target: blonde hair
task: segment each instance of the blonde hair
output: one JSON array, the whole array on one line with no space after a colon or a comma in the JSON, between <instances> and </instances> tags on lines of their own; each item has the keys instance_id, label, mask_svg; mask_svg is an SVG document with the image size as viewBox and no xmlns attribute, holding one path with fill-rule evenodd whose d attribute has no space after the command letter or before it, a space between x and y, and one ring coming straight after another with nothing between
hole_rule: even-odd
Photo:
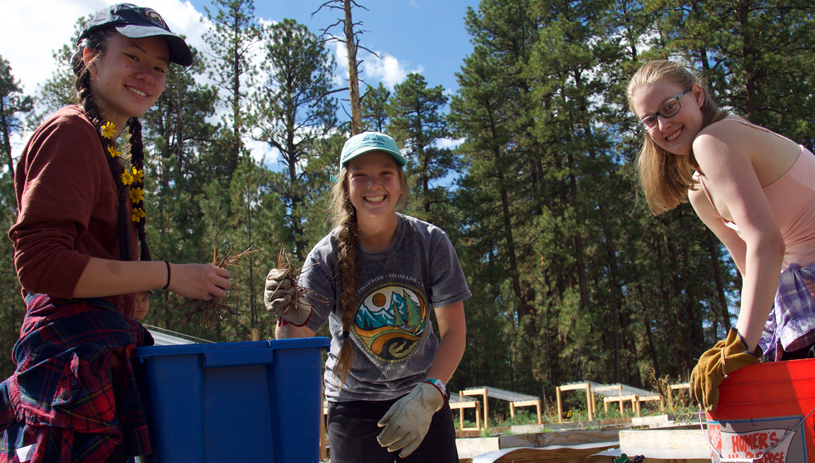
<instances>
[{"instance_id":1,"label":"blonde hair","mask_svg":"<svg viewBox=\"0 0 815 463\"><path fill-rule=\"evenodd\" d=\"M696 183L693 178L693 170L702 172L692 152L688 155L677 155L669 152L658 146L649 135L645 134L642 147L638 156L637 167L640 179L649 207L654 214L658 215L673 209L682 203L687 202L687 191L695 188ZM701 109L703 117L702 128L720 120L727 116L729 112L719 109L705 81L681 64L665 60L654 60L643 65L630 79L627 89L627 97L630 110L636 114L632 102L636 93L645 86L666 78L684 88L690 88L697 83L701 87L705 95L705 100Z\"/></svg>"},{"instance_id":2,"label":"blonde hair","mask_svg":"<svg viewBox=\"0 0 815 463\"><path fill-rule=\"evenodd\" d=\"M355 298L358 280L357 268L358 264L357 241L357 222L356 211L350 200L348 181L348 167L343 167L340 172L339 179L332 187L330 209L335 227L339 229L337 237L337 246L338 264L341 281L340 306L342 310L341 320L342 326L342 343L335 367L335 375L338 370L341 383L345 383L353 363L354 355L353 347L349 339L351 328L359 307L355 302ZM397 209L401 208L407 201L408 186L403 168L397 164L399 180L403 191L396 205Z\"/></svg>"}]
</instances>

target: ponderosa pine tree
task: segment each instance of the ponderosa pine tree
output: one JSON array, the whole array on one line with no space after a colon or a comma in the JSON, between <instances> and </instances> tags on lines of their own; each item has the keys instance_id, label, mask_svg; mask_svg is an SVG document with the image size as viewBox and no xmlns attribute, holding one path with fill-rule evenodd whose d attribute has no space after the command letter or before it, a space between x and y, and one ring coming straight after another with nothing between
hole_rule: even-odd
<instances>
[{"instance_id":1,"label":"ponderosa pine tree","mask_svg":"<svg viewBox=\"0 0 815 463\"><path fill-rule=\"evenodd\" d=\"M457 170L457 158L450 149L440 146L440 142L449 137L449 131L444 112L448 100L441 85L429 88L425 79L421 74L410 73L403 82L395 86L394 93L389 102L387 113L390 120L388 131L396 140L408 160L407 175L415 183L411 193L410 202L416 205L416 213L418 217L449 229L451 224L442 223L449 214L445 209L449 202L447 188L439 183L449 174Z\"/></svg>"},{"instance_id":2,"label":"ponderosa pine tree","mask_svg":"<svg viewBox=\"0 0 815 463\"><path fill-rule=\"evenodd\" d=\"M224 172L218 177L224 187L228 187L232 173L236 167L241 156L245 155L244 137L251 132L244 117L248 113L249 95L255 70L251 61L260 38L260 29L256 23L253 0L213 0L212 5L219 10L214 18L208 7L204 7L208 19L214 27L203 36L204 40L210 48L208 68L210 77L214 80L222 93L220 100L227 110L223 119L224 125L219 135L220 147L217 151L219 158L213 164Z\"/></svg>"},{"instance_id":3,"label":"ponderosa pine tree","mask_svg":"<svg viewBox=\"0 0 815 463\"><path fill-rule=\"evenodd\" d=\"M14 178L15 160L12 153L11 136L22 132L23 127L19 115L31 111L32 101L30 96L24 95L19 80L14 77L9 63L0 56L0 130L2 134L2 144L1 149L4 168L0 170L0 227L5 233L17 220L17 206L14 187ZM8 354L19 335L19 329L25 313L25 304L21 296L19 283L14 270L14 250L9 239L3 239L0 245L0 264L5 271L0 272L0 352ZM15 370L8 355L4 355L0 361L0 377L5 378Z\"/></svg>"},{"instance_id":4,"label":"ponderosa pine tree","mask_svg":"<svg viewBox=\"0 0 815 463\"><path fill-rule=\"evenodd\" d=\"M391 92L380 82L377 87L369 87L361 100L361 117L364 130L385 133L389 123L387 111L391 94Z\"/></svg>"},{"instance_id":5,"label":"ponderosa pine tree","mask_svg":"<svg viewBox=\"0 0 815 463\"><path fill-rule=\"evenodd\" d=\"M529 312L534 295L532 287L522 280L527 274L533 236L525 234L524 226L533 219L528 193L537 173L526 154L531 151L529 120L523 116L533 104L529 96L529 87L521 73L528 63L533 44L537 39L537 21L528 1L519 0L483 1L477 11L470 9L466 17L466 26L474 44L473 53L467 57L458 78L460 91L453 97L449 119L456 129L455 136L464 138L464 143L457 148L467 168L456 192L456 205L462 215L464 236L471 259L464 269L480 284L485 306L473 308L487 315L496 309L506 323L501 339L496 342L470 346L472 352L497 350L506 353L508 371L507 380L515 389L539 390L539 386L530 383L530 368L517 368L525 362L515 344L523 318Z\"/></svg>"},{"instance_id":6,"label":"ponderosa pine tree","mask_svg":"<svg viewBox=\"0 0 815 463\"><path fill-rule=\"evenodd\" d=\"M32 110L33 102L30 96L24 95L19 80L14 77L9 62L0 56L0 134L2 138L0 147L7 170L13 179L15 166L12 154L11 135L22 132L24 127L22 122L18 116L21 113L26 113Z\"/></svg>"},{"instance_id":7,"label":"ponderosa pine tree","mask_svg":"<svg viewBox=\"0 0 815 463\"><path fill-rule=\"evenodd\" d=\"M313 166L325 167L320 160L322 153L316 152L316 141L330 133L336 126L336 101L331 95L333 91L332 79L335 66L333 58L320 39L305 26L289 18L279 23L272 25L265 31L264 52L267 77L255 94L256 110L253 119L258 128L257 140L270 144L280 155L285 176L283 181L273 186L289 211L287 223L289 234L285 242L294 245L289 251L300 261L304 260L308 249L308 228L316 225L307 223L305 210L323 193L328 190L327 173Z\"/></svg>"}]
</instances>

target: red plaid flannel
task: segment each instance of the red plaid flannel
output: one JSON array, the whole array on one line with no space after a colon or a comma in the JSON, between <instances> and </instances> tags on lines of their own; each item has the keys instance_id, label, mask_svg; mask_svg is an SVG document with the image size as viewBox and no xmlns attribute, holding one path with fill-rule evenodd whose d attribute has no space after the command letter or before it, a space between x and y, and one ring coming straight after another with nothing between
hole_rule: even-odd
<instances>
[{"instance_id":1,"label":"red plaid flannel","mask_svg":"<svg viewBox=\"0 0 815 463\"><path fill-rule=\"evenodd\" d=\"M146 419L131 363L131 355L136 346L152 344L152 337L139 323L123 315L102 299L67 300L44 295L30 295L26 298L27 313L22 326L20 338L14 346L13 353L17 366L15 373L0 385L0 431L4 431L0 443L0 463L18 462L17 450L34 444L31 463L69 462L103 463L122 441L129 455L144 455L150 453Z\"/></svg>"}]
</instances>

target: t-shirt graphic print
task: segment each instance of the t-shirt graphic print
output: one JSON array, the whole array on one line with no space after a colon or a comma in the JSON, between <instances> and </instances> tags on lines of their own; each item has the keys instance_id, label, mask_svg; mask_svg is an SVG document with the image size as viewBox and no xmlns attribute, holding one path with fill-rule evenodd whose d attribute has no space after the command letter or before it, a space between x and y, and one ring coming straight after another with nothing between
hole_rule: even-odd
<instances>
[{"instance_id":1,"label":"t-shirt graphic print","mask_svg":"<svg viewBox=\"0 0 815 463\"><path fill-rule=\"evenodd\" d=\"M387 363L396 363L404 361L414 353L424 331L430 307L423 292L416 287L399 282L389 282L372 287L363 296L355 320L354 333L367 352L375 361Z\"/></svg>"}]
</instances>

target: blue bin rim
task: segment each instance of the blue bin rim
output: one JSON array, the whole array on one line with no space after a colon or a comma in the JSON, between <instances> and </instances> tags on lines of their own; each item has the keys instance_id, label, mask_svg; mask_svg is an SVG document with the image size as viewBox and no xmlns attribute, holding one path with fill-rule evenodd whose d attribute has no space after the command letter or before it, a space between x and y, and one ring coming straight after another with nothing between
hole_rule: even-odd
<instances>
[{"instance_id":1,"label":"blue bin rim","mask_svg":"<svg viewBox=\"0 0 815 463\"><path fill-rule=\"evenodd\" d=\"M330 339L326 337L314 337L310 338L304 338L277 340L253 341L218 343L177 345L169 346L145 346L136 348L134 354L135 357L142 360L149 357L180 355L203 354L208 352L227 351L239 351L243 350L268 348L275 349L320 348L328 348L330 344Z\"/></svg>"}]
</instances>

